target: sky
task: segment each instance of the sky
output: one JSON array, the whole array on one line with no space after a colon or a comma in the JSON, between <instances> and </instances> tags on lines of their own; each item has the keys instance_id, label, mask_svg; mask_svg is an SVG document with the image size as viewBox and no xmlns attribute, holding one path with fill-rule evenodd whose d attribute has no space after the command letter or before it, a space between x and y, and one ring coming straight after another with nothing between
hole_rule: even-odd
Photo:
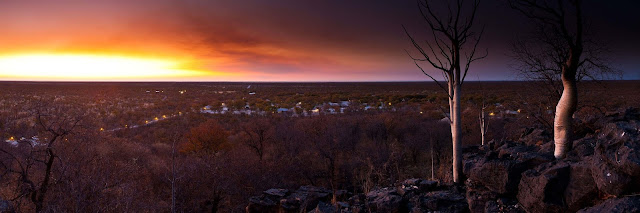
<instances>
[{"instance_id":1,"label":"sky","mask_svg":"<svg viewBox=\"0 0 640 213\"><path fill-rule=\"evenodd\" d=\"M411 33L427 40L429 34L419 15L415 0L207 0L120 0L98 1L75 0L39 1L34 0L16 1L0 0L0 80L37 81L292 81L419 81L428 80L413 63L404 50L413 51L413 47L401 28L403 24ZM613 63L623 72L623 79L640 79L640 40L640 19L635 15L640 3L632 0L602 1L585 0L588 23L599 37L610 46ZM518 76L512 70L513 60L509 57L511 44L516 37L524 35L529 29L528 20L506 6L503 0L482 1L477 26L485 26L485 33L478 48L488 49L488 57L471 65L468 80L517 80ZM427 73L437 74L436 70L426 68Z\"/></svg>"}]
</instances>

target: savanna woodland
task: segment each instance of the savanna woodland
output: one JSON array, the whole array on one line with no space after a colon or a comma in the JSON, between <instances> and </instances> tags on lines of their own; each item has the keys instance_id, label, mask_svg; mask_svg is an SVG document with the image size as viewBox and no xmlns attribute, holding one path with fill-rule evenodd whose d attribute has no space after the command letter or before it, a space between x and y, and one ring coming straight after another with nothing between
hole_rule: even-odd
<instances>
[{"instance_id":1,"label":"savanna woodland","mask_svg":"<svg viewBox=\"0 0 640 213\"><path fill-rule=\"evenodd\" d=\"M0 36L0 164L0 212L448 212L640 212L640 80L638 58L640 20L635 15L638 3L625 1L565 0L430 0L319 2L286 0L268 1L89 1L0 2L0 27L5 30Z\"/></svg>"}]
</instances>

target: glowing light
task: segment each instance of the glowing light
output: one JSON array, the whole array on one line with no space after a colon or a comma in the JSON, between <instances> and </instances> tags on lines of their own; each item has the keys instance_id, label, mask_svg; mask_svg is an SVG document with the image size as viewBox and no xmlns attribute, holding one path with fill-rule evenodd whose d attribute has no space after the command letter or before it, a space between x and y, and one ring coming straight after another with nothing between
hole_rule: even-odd
<instances>
[{"instance_id":1,"label":"glowing light","mask_svg":"<svg viewBox=\"0 0 640 213\"><path fill-rule=\"evenodd\" d=\"M165 115L163 115L162 118L167 118L167 116Z\"/></svg>"},{"instance_id":2,"label":"glowing light","mask_svg":"<svg viewBox=\"0 0 640 213\"><path fill-rule=\"evenodd\" d=\"M157 121L160 119L157 117L155 117L154 120Z\"/></svg>"},{"instance_id":3,"label":"glowing light","mask_svg":"<svg viewBox=\"0 0 640 213\"><path fill-rule=\"evenodd\" d=\"M100 131L104 131L104 128L100 128Z\"/></svg>"},{"instance_id":4,"label":"glowing light","mask_svg":"<svg viewBox=\"0 0 640 213\"><path fill-rule=\"evenodd\" d=\"M11 136L9 140L14 140L16 139L12 136L12 138Z\"/></svg>"},{"instance_id":5,"label":"glowing light","mask_svg":"<svg viewBox=\"0 0 640 213\"><path fill-rule=\"evenodd\" d=\"M495 116L495 113L494 112L490 112L489 115L491 116Z\"/></svg>"},{"instance_id":6,"label":"glowing light","mask_svg":"<svg viewBox=\"0 0 640 213\"><path fill-rule=\"evenodd\" d=\"M19 78L39 78L60 79L83 80L112 80L138 78L161 77L198 76L204 75L204 72L192 70L187 70L179 68L183 63L177 61L136 57L105 55L79 54L26 54L22 55L12 55L0 56L0 77Z\"/></svg>"}]
</instances>

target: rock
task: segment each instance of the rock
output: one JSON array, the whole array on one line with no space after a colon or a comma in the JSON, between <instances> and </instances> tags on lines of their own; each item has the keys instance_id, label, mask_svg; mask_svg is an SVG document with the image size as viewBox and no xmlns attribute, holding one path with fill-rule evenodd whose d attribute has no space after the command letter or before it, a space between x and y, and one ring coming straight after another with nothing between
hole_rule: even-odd
<instances>
[{"instance_id":1,"label":"rock","mask_svg":"<svg viewBox=\"0 0 640 213\"><path fill-rule=\"evenodd\" d=\"M620 196L626 193L629 189L632 184L632 179L627 175L623 173L616 171L615 168L608 163L606 157L605 157L598 153L591 158L591 163L592 177L598 189L603 193L616 196Z\"/></svg>"},{"instance_id":2,"label":"rock","mask_svg":"<svg viewBox=\"0 0 640 213\"><path fill-rule=\"evenodd\" d=\"M615 198L607 200L595 206L587 208L582 209L577 213L598 213L602 212L615 213L640 212L640 197L636 196L632 196L634 197Z\"/></svg>"},{"instance_id":3,"label":"rock","mask_svg":"<svg viewBox=\"0 0 640 213\"><path fill-rule=\"evenodd\" d=\"M3 200L0 199L0 213L11 213L15 212L12 205L9 201Z\"/></svg>"},{"instance_id":4,"label":"rock","mask_svg":"<svg viewBox=\"0 0 640 213\"><path fill-rule=\"evenodd\" d=\"M411 199L412 206L416 209L425 212L431 211L450 212L468 212L469 210L468 205L463 195L455 192L449 191L435 191L424 194L420 196L416 196Z\"/></svg>"},{"instance_id":5,"label":"rock","mask_svg":"<svg viewBox=\"0 0 640 213\"><path fill-rule=\"evenodd\" d=\"M298 209L306 211L312 209L316 208L316 207L320 201L327 203L331 202L332 195L331 191L320 187L310 186L301 186L299 189L292 193L288 196L280 201L283 209Z\"/></svg>"},{"instance_id":6,"label":"rock","mask_svg":"<svg viewBox=\"0 0 640 213\"><path fill-rule=\"evenodd\" d=\"M597 142L595 138L593 137L586 137L573 141L572 149L568 152L566 157L565 159L569 161L581 161L583 158L594 155L594 149Z\"/></svg>"},{"instance_id":7,"label":"rock","mask_svg":"<svg viewBox=\"0 0 640 213\"><path fill-rule=\"evenodd\" d=\"M552 153L541 153L532 151L528 151L526 152L518 153L517 152L515 160L526 170L522 170L525 171L534 168L539 165L550 162L555 160L555 158Z\"/></svg>"},{"instance_id":8,"label":"rock","mask_svg":"<svg viewBox=\"0 0 640 213\"><path fill-rule=\"evenodd\" d=\"M524 209L528 212L561 212L565 210L564 199L564 192L569 180L570 165L561 161L555 161L550 163L542 164L534 169L528 170L522 174L522 178L520 181L517 197L523 209Z\"/></svg>"},{"instance_id":9,"label":"rock","mask_svg":"<svg viewBox=\"0 0 640 213\"><path fill-rule=\"evenodd\" d=\"M273 212L274 213L278 212L278 210L277 203L268 198L259 196L254 196L249 199L249 204L246 208L246 212L253 213L265 212L269 213Z\"/></svg>"},{"instance_id":10,"label":"rock","mask_svg":"<svg viewBox=\"0 0 640 213\"><path fill-rule=\"evenodd\" d=\"M426 192L431 191L436 189L438 185L437 181L428 180L424 179L415 178L411 179L408 179L402 182L400 188L404 190L409 191L412 189L418 190L421 192Z\"/></svg>"},{"instance_id":11,"label":"rock","mask_svg":"<svg viewBox=\"0 0 640 213\"><path fill-rule=\"evenodd\" d=\"M470 212L477 213L485 212L487 202L494 201L497 197L497 193L490 191L481 185L477 184L470 180L467 180L466 183L467 189L466 194L466 198L469 208Z\"/></svg>"},{"instance_id":12,"label":"rock","mask_svg":"<svg viewBox=\"0 0 640 213\"><path fill-rule=\"evenodd\" d=\"M530 128L526 128L520 138L520 141L527 145L531 145L529 146L536 145L541 145L552 140L552 134L547 131L543 129Z\"/></svg>"},{"instance_id":13,"label":"rock","mask_svg":"<svg viewBox=\"0 0 640 213\"><path fill-rule=\"evenodd\" d=\"M493 212L500 212L500 207L496 201L488 201L485 205L483 213L484 212L490 213ZM476 212L472 210L471 212Z\"/></svg>"},{"instance_id":14,"label":"rock","mask_svg":"<svg viewBox=\"0 0 640 213\"><path fill-rule=\"evenodd\" d=\"M273 188L275 189L269 189L263 192L264 195L268 198L275 201L279 201L280 200L284 197L288 195L289 191L290 190L284 189L277 189Z\"/></svg>"},{"instance_id":15,"label":"rock","mask_svg":"<svg viewBox=\"0 0 640 213\"><path fill-rule=\"evenodd\" d=\"M614 166L620 171L632 176L636 177L640 176L640 130L640 126L637 121L609 123L604 127L598 138L598 143L595 150L608 158L610 164Z\"/></svg>"},{"instance_id":16,"label":"rock","mask_svg":"<svg viewBox=\"0 0 640 213\"><path fill-rule=\"evenodd\" d=\"M567 206L568 211L573 212L577 211L585 206L592 206L594 202L598 197L598 190L597 186L592 177L591 170L591 164L587 161L581 161L583 162L574 163L570 164L569 181L564 193L564 200Z\"/></svg>"},{"instance_id":17,"label":"rock","mask_svg":"<svg viewBox=\"0 0 640 213\"><path fill-rule=\"evenodd\" d=\"M521 173L527 169L527 168L513 160L491 160L482 162L480 162L473 168L469 172L469 179L483 185L490 190L502 194L515 193L521 176Z\"/></svg>"},{"instance_id":18,"label":"rock","mask_svg":"<svg viewBox=\"0 0 640 213\"><path fill-rule=\"evenodd\" d=\"M402 197L397 193L397 189L392 187L387 187L389 188L384 188L371 191L371 192L367 193L366 198L366 206L369 212L406 212L406 210L402 205Z\"/></svg>"},{"instance_id":19,"label":"rock","mask_svg":"<svg viewBox=\"0 0 640 213\"><path fill-rule=\"evenodd\" d=\"M503 159L513 159L520 153L522 153L533 150L530 147L522 144L511 142L507 142L502 146L497 149L498 153L498 158Z\"/></svg>"},{"instance_id":20,"label":"rock","mask_svg":"<svg viewBox=\"0 0 640 213\"><path fill-rule=\"evenodd\" d=\"M333 213L338 212L338 209L334 206L330 204L323 202L319 202L316 208L308 212L311 213Z\"/></svg>"}]
</instances>

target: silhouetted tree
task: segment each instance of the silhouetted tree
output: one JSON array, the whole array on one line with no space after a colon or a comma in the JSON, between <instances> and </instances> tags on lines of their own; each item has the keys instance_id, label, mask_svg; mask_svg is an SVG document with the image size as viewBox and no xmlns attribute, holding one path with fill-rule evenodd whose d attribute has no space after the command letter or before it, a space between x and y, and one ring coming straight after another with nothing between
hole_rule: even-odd
<instances>
[{"instance_id":1,"label":"silhouetted tree","mask_svg":"<svg viewBox=\"0 0 640 213\"><path fill-rule=\"evenodd\" d=\"M535 22L535 30L533 36L528 39L523 39L514 44L514 57L519 63L517 69L526 78L548 83L553 92L560 96L556 108L554 122L554 129L555 157L559 159L564 157L567 152L571 149L573 129L573 115L577 108L578 97L576 81L584 79L597 79L606 77L611 74L615 74L618 72L609 65L603 55L607 52L604 46L586 38L588 34L585 26L581 0L509 0L510 6ZM561 82L561 88L556 83Z\"/></svg>"},{"instance_id":2,"label":"silhouetted tree","mask_svg":"<svg viewBox=\"0 0 640 213\"><path fill-rule=\"evenodd\" d=\"M0 152L4 156L0 160L0 165L3 169L0 179L7 178L14 178L16 190L15 196L10 200L16 200L24 198L28 199L34 206L36 212L41 212L45 210L45 199L49 190L52 185L52 178L56 159L59 159L56 153L56 144L63 142L74 130L79 125L80 119L66 114L67 109L59 105L53 106L44 103L31 110L35 123L34 128L44 136L44 140L21 141L18 147L13 150L6 149L0 147ZM13 177L5 177L5 175L12 175Z\"/></svg>"},{"instance_id":3,"label":"silhouetted tree","mask_svg":"<svg viewBox=\"0 0 640 213\"><path fill-rule=\"evenodd\" d=\"M481 56L477 57L476 52L483 30L478 33L472 30L476 16L480 1L474 0L469 3L462 0L456 0L453 4L447 1L447 6L442 8L435 8L431 0L418 0L418 6L421 16L427 24L432 35L432 41L426 41L427 48L426 49L403 27L406 34L410 39L413 45L420 54L421 57L414 57L408 53L420 70L447 92L449 103L449 118L451 129L453 149L453 179L454 183L462 183L463 179L462 168L462 138L460 105L461 89L471 63L486 57L488 52ZM438 82L433 76L424 70L420 64L426 62L430 66L441 72L447 84L446 87ZM444 11L447 15L439 14L439 11Z\"/></svg>"}]
</instances>

